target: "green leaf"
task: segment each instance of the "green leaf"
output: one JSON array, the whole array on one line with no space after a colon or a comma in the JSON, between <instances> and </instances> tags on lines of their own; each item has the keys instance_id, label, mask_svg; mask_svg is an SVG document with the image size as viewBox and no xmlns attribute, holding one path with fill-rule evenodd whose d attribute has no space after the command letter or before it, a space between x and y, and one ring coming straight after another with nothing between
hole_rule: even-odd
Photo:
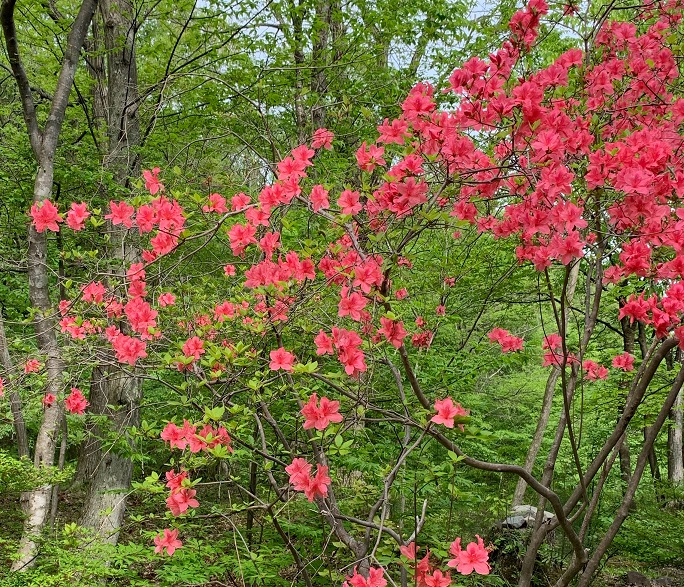
<instances>
[{"instance_id":1,"label":"green leaf","mask_svg":"<svg viewBox=\"0 0 684 587\"><path fill-rule=\"evenodd\" d=\"M212 408L205 407L205 420L209 420L220 421L225 413L225 406L217 406Z\"/></svg>"}]
</instances>

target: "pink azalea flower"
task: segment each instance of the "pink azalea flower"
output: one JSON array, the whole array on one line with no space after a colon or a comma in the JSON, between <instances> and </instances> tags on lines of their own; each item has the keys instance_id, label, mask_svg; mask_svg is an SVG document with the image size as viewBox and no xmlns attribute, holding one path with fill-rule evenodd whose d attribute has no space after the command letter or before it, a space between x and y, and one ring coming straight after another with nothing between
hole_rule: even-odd
<instances>
[{"instance_id":1,"label":"pink azalea flower","mask_svg":"<svg viewBox=\"0 0 684 587\"><path fill-rule=\"evenodd\" d=\"M451 580L450 573L443 574L441 570L436 570L431 574L426 575L424 581L427 587L449 587L451 584Z\"/></svg>"},{"instance_id":2,"label":"pink azalea flower","mask_svg":"<svg viewBox=\"0 0 684 587\"><path fill-rule=\"evenodd\" d=\"M87 204L84 202L79 203L73 202L71 204L71 208L67 213L67 223L70 228L75 231L83 230L85 221L91 214L87 211Z\"/></svg>"},{"instance_id":3,"label":"pink azalea flower","mask_svg":"<svg viewBox=\"0 0 684 587\"><path fill-rule=\"evenodd\" d=\"M89 404L82 392L77 388L71 388L71 392L69 396L65 398L65 406L68 411L73 414L83 415L86 408Z\"/></svg>"},{"instance_id":4,"label":"pink azalea flower","mask_svg":"<svg viewBox=\"0 0 684 587\"><path fill-rule=\"evenodd\" d=\"M489 560L488 552L481 537L476 534L477 543L472 542L468 544L465 550L461 550L461 540L459 537L451 544L450 553L456 557L447 563L449 567L456 567L457 571L464 575L470 575L474 570L477 574L486 575L490 573L490 566L487 561Z\"/></svg>"},{"instance_id":5,"label":"pink azalea flower","mask_svg":"<svg viewBox=\"0 0 684 587\"><path fill-rule=\"evenodd\" d=\"M167 553L170 557L174 554L175 550L182 547L182 542L178 538L178 529L171 530L169 529L164 529L163 536L160 534L154 538L155 549L155 553L162 554L165 548Z\"/></svg>"},{"instance_id":6,"label":"pink azalea flower","mask_svg":"<svg viewBox=\"0 0 684 587\"><path fill-rule=\"evenodd\" d=\"M160 294L158 298L158 302L160 307L164 307L171 306L175 304L176 296L169 292Z\"/></svg>"},{"instance_id":7,"label":"pink azalea flower","mask_svg":"<svg viewBox=\"0 0 684 587\"><path fill-rule=\"evenodd\" d=\"M334 133L324 128L318 128L313 135L313 139L311 144L314 149L318 149L322 147L328 150L332 150L332 142L334 138Z\"/></svg>"},{"instance_id":8,"label":"pink azalea flower","mask_svg":"<svg viewBox=\"0 0 684 587\"><path fill-rule=\"evenodd\" d=\"M442 400L437 400L434 405L437 414L431 418L431 422L444 425L448 428L454 428L454 418L457 416L465 416L469 415L469 410L465 410L459 403L454 404L452 398L448 397ZM458 425L462 432L464 429L463 425Z\"/></svg>"},{"instance_id":9,"label":"pink azalea flower","mask_svg":"<svg viewBox=\"0 0 684 587\"><path fill-rule=\"evenodd\" d=\"M343 587L385 587L387 583L383 576L384 574L384 569L371 567L369 571L369 576L367 578L357 572L357 569L355 568L352 576L347 578L347 581L343 582Z\"/></svg>"},{"instance_id":10,"label":"pink azalea flower","mask_svg":"<svg viewBox=\"0 0 684 587\"><path fill-rule=\"evenodd\" d=\"M160 191L164 191L164 186L160 181L158 177L160 170L157 166L151 170L143 170L143 177L145 181L145 186L151 195L155 195Z\"/></svg>"},{"instance_id":11,"label":"pink azalea flower","mask_svg":"<svg viewBox=\"0 0 684 587\"><path fill-rule=\"evenodd\" d=\"M47 230L55 232L59 231L58 223L63 221L63 219L58 213L57 207L49 200L45 198L40 205L37 202L32 205L30 212L36 231L41 233Z\"/></svg>"},{"instance_id":12,"label":"pink azalea flower","mask_svg":"<svg viewBox=\"0 0 684 587\"><path fill-rule=\"evenodd\" d=\"M286 350L281 346L279 349L270 351L270 360L269 368L274 371L280 370L291 371L293 370L294 359L294 355Z\"/></svg>"},{"instance_id":13,"label":"pink azalea flower","mask_svg":"<svg viewBox=\"0 0 684 587\"><path fill-rule=\"evenodd\" d=\"M634 368L634 357L626 352L622 354L614 357L612 361L612 366L615 368L621 369L625 371L632 371Z\"/></svg>"},{"instance_id":14,"label":"pink azalea flower","mask_svg":"<svg viewBox=\"0 0 684 587\"><path fill-rule=\"evenodd\" d=\"M300 412L304 415L305 419L303 429L309 429L314 428L320 431L325 429L331 423L338 423L342 421L342 416L339 412L339 402L330 400L326 397L322 397L320 401L320 407L318 404L317 394L315 393L310 396L308 401Z\"/></svg>"},{"instance_id":15,"label":"pink azalea flower","mask_svg":"<svg viewBox=\"0 0 684 587\"><path fill-rule=\"evenodd\" d=\"M195 336L186 341L183 345L182 350L185 356L189 358L191 357L195 360L198 360L202 354L203 354L207 351L203 348L204 342L199 337Z\"/></svg>"},{"instance_id":16,"label":"pink azalea flower","mask_svg":"<svg viewBox=\"0 0 684 587\"><path fill-rule=\"evenodd\" d=\"M28 359L24 365L24 371L26 374L39 371L41 368L40 362L36 359Z\"/></svg>"}]
</instances>

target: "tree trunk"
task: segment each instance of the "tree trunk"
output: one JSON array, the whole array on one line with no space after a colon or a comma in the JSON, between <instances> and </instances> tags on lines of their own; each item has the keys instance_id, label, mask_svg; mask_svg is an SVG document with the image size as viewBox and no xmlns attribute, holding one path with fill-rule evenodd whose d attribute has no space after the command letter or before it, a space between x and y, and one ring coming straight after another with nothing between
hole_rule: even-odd
<instances>
[{"instance_id":1,"label":"tree trunk","mask_svg":"<svg viewBox=\"0 0 684 587\"><path fill-rule=\"evenodd\" d=\"M532 472L549 421L555 389L560 372L560 366L554 365L547 381L541 410L532 442L529 447L524 466L525 470ZM569 276L565 294L566 300L566 307L564 319L566 332L570 315L570 311L579 275L579 262L573 266ZM518 481L511 504L513 508L523 503L527 485L522 477Z\"/></svg>"},{"instance_id":2,"label":"tree trunk","mask_svg":"<svg viewBox=\"0 0 684 587\"><path fill-rule=\"evenodd\" d=\"M47 268L47 235L37 233L32 224L29 228L29 250L28 254L29 292L32 305L36 310L34 321L38 349L46 358L47 381L45 391L60 398L63 387L62 376L64 368L55 330L54 313L51 309ZM44 485L34 490L23 493L21 497L22 508L26 516L23 533L19 548L19 555L11 567L13 571L23 570L32 565L36 550L36 539L44 527L50 513L50 501L52 490L51 485ZM63 414L62 401L56 401L45 409L42 423L37 436L34 455L35 468L50 467L54 465L57 434ZM40 202L51 197L53 170L52 158L39 166L34 189L34 202Z\"/></svg>"},{"instance_id":3,"label":"tree trunk","mask_svg":"<svg viewBox=\"0 0 684 587\"><path fill-rule=\"evenodd\" d=\"M107 54L107 89L106 93L109 152L105 165L114 172L115 181L123 187L127 187L131 175L139 172L137 160L133 151L140 143L140 128L138 114L138 81L135 46L137 26L135 19L135 10L130 0L102 0L100 5L104 28L104 41Z\"/></svg>"},{"instance_id":4,"label":"tree trunk","mask_svg":"<svg viewBox=\"0 0 684 587\"><path fill-rule=\"evenodd\" d=\"M631 475L631 465L630 450L627 431L626 430L620 442L619 455L621 478L625 488L629 482ZM621 325L623 333L623 348L625 352L633 354L634 350L636 333L636 325L630 324L629 317L624 317L621 321ZM629 380L623 376L618 384L618 389L620 390L621 398L618 408L617 420L619 421L624 410L624 393L629 387ZM620 306L624 305L625 301L623 298L620 302Z\"/></svg>"},{"instance_id":5,"label":"tree trunk","mask_svg":"<svg viewBox=\"0 0 684 587\"><path fill-rule=\"evenodd\" d=\"M651 475L655 483L659 482L661 479L660 469L657 457L655 450L655 446L651 446L647 456ZM644 442L646 442L649 437L650 427L648 426L643 426L643 432ZM656 484L656 494L658 497L660 490Z\"/></svg>"},{"instance_id":6,"label":"tree trunk","mask_svg":"<svg viewBox=\"0 0 684 587\"><path fill-rule=\"evenodd\" d=\"M30 83L22 62L17 36L14 16L16 0L1 0L0 17L8 58L21 98L23 115L29 139L37 165L32 201L38 203L51 198L54 173L54 159L82 47L97 4L97 0L83 0L68 36L54 94L43 130L39 124ZM56 322L49 295L48 246L46 232L38 233L31 223L28 232L28 273L29 297L34 310L34 328L38 350L45 359L46 371L46 392L59 397L64 386L63 376L64 366L55 330ZM20 542L18 556L12 566L12 570L26 570L35 560L36 539L43 529L50 513L51 486L46 485L22 495L22 505L26 515L23 534ZM63 415L61 401L56 401L45 410L35 445L34 463L37 469L54 465L57 431Z\"/></svg>"},{"instance_id":7,"label":"tree trunk","mask_svg":"<svg viewBox=\"0 0 684 587\"><path fill-rule=\"evenodd\" d=\"M138 84L135 54L135 14L132 4L127 0L103 0L99 6L104 26L104 42L107 53L107 90L99 89L98 95L106 95L107 104L108 153L105 159L105 167L112 170L116 184L126 190L131 175L138 175L137 160L132 149L140 144L140 128L137 114ZM129 454L131 446L110 446L104 451L100 439L105 431L94 427L88 440L84 442L79 460L79 479L91 480L85 501L81 519L81 525L94 530L101 540L116 544L125 513L126 497L130 487L133 464ZM119 368L111 352L106 352L92 373L90 399L92 413L108 417L108 429L127 444L126 429L139 423L139 406L141 394L141 379ZM138 249L126 241L127 231L122 227L111 227L111 273L125 275L125 265L138 260Z\"/></svg>"},{"instance_id":8,"label":"tree trunk","mask_svg":"<svg viewBox=\"0 0 684 587\"><path fill-rule=\"evenodd\" d=\"M670 427L668 433L668 480L674 484L682 484L684 481L684 462L683 449L684 441L683 437L684 421L684 392L680 390L670 413Z\"/></svg>"},{"instance_id":9,"label":"tree trunk","mask_svg":"<svg viewBox=\"0 0 684 587\"><path fill-rule=\"evenodd\" d=\"M306 138L307 118L303 102L303 74L305 71L305 57L303 48L304 44L303 33L303 6L295 0L290 0L290 14L293 33L293 53L295 65L295 83L294 108L297 142L297 144L305 144Z\"/></svg>"},{"instance_id":10,"label":"tree trunk","mask_svg":"<svg viewBox=\"0 0 684 587\"><path fill-rule=\"evenodd\" d=\"M22 404L20 395L18 391L8 378L5 383L9 390L10 406L13 419L13 424L17 441L17 450L19 458L30 458L28 439L25 422L23 416ZM12 363L5 331L4 326L4 319L0 311L0 364L5 373L10 373L12 370Z\"/></svg>"},{"instance_id":11,"label":"tree trunk","mask_svg":"<svg viewBox=\"0 0 684 587\"><path fill-rule=\"evenodd\" d=\"M125 513L126 497L130 487L132 472L132 461L127 454L129 447L109 446L104 452L98 447L98 462L85 500L80 524L95 531L102 540L116 544ZM95 399L97 403L93 405L99 414L106 415L113 431L127 443L125 432L127 428L139 422L140 381L121 371L116 365L107 367L99 364L95 369L91 394L95 391Z\"/></svg>"},{"instance_id":12,"label":"tree trunk","mask_svg":"<svg viewBox=\"0 0 684 587\"><path fill-rule=\"evenodd\" d=\"M107 92L107 76L104 56L105 52L104 42L102 36L101 23L96 14L91 23L92 36L87 45L88 55L86 64L88 72L93 82L91 90L92 108L92 130L96 138L96 146L100 155L105 155L107 151L107 146L102 144L101 137L106 134L107 124L108 99Z\"/></svg>"}]
</instances>

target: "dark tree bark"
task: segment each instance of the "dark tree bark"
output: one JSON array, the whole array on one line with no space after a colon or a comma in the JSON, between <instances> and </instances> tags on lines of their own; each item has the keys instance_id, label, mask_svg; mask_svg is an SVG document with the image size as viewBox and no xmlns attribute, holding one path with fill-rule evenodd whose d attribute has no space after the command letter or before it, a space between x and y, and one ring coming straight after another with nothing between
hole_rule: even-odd
<instances>
[{"instance_id":1,"label":"dark tree bark","mask_svg":"<svg viewBox=\"0 0 684 587\"><path fill-rule=\"evenodd\" d=\"M93 370L90 395L91 413L107 416L107 430L122 442L118 445L103 447L100 439L106 431L94 427L83 446L79 460L78 478L90 482L81 517L81 524L95 531L100 539L115 544L125 515L126 497L130 487L133 464L129 454L130 447L126 431L131 426L139 424L139 407L141 392L141 380L133 374L121 369L110 351L103 351L99 363ZM106 97L106 117L108 144L104 167L111 169L116 187L127 190L131 176L138 174L137 158L133 150L140 144L140 129L137 110L138 98L138 81L135 52L136 21L134 7L128 0L101 0L100 11L104 30L107 70L107 86L95 92ZM126 228L110 226L111 244L109 255L112 261L111 272L123 276L125 272L125 265L138 260L138 249L127 240Z\"/></svg>"},{"instance_id":2,"label":"dark tree bark","mask_svg":"<svg viewBox=\"0 0 684 587\"><path fill-rule=\"evenodd\" d=\"M298 0L290 0L289 5L292 30L292 47L295 66L295 81L294 110L297 140L298 144L302 144L306 142L307 126L307 118L304 106L303 99L305 64L303 29L303 8L301 4Z\"/></svg>"},{"instance_id":3,"label":"dark tree bark","mask_svg":"<svg viewBox=\"0 0 684 587\"><path fill-rule=\"evenodd\" d=\"M619 460L622 482L626 488L631 476L631 464L630 449L628 439L627 430L621 440L619 451ZM628 316L621 319L621 326L623 334L623 350L628 353L634 354L637 325L631 324ZM627 378L623 377L618 384L619 392L622 398L629 384ZM624 410L624 399L621 399L618 408L618 421ZM620 305L624 304L626 300L620 300Z\"/></svg>"}]
</instances>

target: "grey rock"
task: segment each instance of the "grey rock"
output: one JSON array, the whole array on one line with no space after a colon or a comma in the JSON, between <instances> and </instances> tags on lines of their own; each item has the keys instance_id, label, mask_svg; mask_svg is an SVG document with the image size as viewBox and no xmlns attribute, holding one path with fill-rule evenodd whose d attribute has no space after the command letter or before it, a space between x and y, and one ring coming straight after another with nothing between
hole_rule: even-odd
<instances>
[{"instance_id":1,"label":"grey rock","mask_svg":"<svg viewBox=\"0 0 684 587\"><path fill-rule=\"evenodd\" d=\"M534 521L536 517L538 511L537 507L529 505L520 505L512 508L511 513L514 516L522 516L527 522L530 526ZM552 512L544 511L544 522L547 522L555 517Z\"/></svg>"},{"instance_id":2,"label":"grey rock","mask_svg":"<svg viewBox=\"0 0 684 587\"><path fill-rule=\"evenodd\" d=\"M512 514L496 525L500 528L521 529L533 526L538 511L537 507L529 505L521 505L512 508L510 512ZM547 523L556 517L552 512L544 511L544 522Z\"/></svg>"},{"instance_id":3,"label":"grey rock","mask_svg":"<svg viewBox=\"0 0 684 587\"><path fill-rule=\"evenodd\" d=\"M526 528L527 524L526 518L522 516L509 516L502 522L502 526L509 528L517 529Z\"/></svg>"},{"instance_id":4,"label":"grey rock","mask_svg":"<svg viewBox=\"0 0 684 587\"><path fill-rule=\"evenodd\" d=\"M675 587L675 583L673 579L668 577L661 577L653 580L652 583L653 587Z\"/></svg>"}]
</instances>

